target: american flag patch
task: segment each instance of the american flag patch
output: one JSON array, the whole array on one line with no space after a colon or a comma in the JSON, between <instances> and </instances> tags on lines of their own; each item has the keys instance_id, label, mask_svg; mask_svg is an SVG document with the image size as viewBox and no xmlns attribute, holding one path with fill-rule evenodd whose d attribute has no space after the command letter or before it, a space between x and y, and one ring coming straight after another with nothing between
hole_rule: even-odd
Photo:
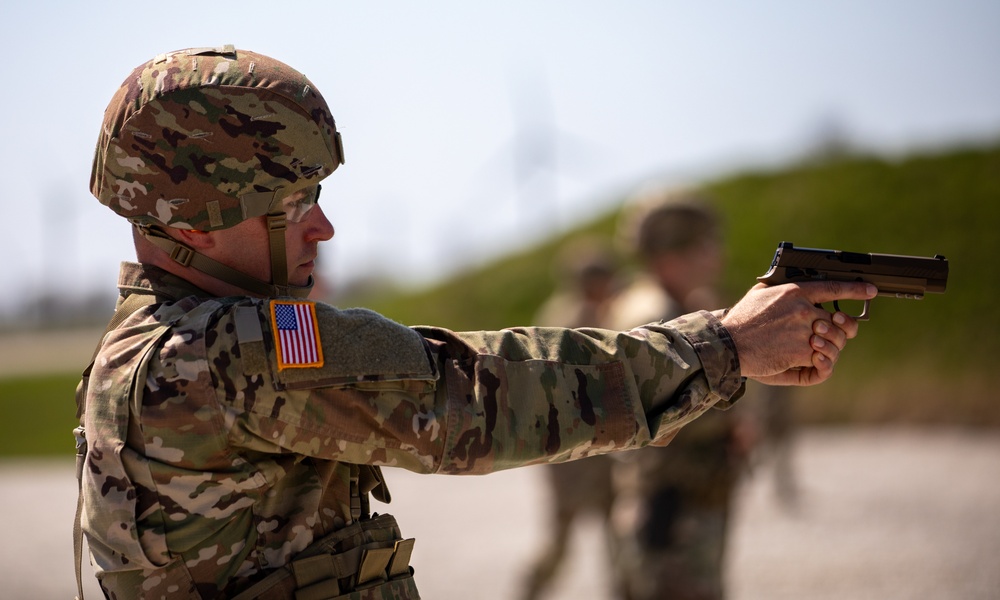
<instances>
[{"instance_id":1,"label":"american flag patch","mask_svg":"<svg viewBox=\"0 0 1000 600\"><path fill-rule=\"evenodd\" d=\"M306 301L286 301L272 300L271 305L271 314L279 369L289 368L318 367L323 365L322 347L320 343L318 325L316 320L315 303Z\"/></svg>"}]
</instances>

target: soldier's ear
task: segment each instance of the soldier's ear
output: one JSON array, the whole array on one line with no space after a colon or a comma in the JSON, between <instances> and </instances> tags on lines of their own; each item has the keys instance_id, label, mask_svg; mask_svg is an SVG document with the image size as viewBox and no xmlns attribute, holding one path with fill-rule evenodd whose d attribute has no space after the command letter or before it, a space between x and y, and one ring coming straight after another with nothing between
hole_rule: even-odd
<instances>
[{"instance_id":1,"label":"soldier's ear","mask_svg":"<svg viewBox=\"0 0 1000 600\"><path fill-rule=\"evenodd\" d=\"M213 247L215 243L214 235L210 232L191 229L172 229L170 232L175 238L187 245L195 249L204 249Z\"/></svg>"}]
</instances>

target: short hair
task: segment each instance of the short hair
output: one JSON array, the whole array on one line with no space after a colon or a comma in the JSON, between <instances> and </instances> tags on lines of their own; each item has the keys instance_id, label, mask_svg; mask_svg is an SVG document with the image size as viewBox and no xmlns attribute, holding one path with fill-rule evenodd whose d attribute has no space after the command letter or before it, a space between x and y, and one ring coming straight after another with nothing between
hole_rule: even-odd
<instances>
[{"instance_id":1,"label":"short hair","mask_svg":"<svg viewBox=\"0 0 1000 600\"><path fill-rule=\"evenodd\" d=\"M632 198L631 205L624 212L619 228L619 242L631 252L645 258L651 258L658 255L683 250L705 239L718 239L721 234L720 218L712 207L710 197L703 192L688 188L665 188L657 186L644 188Z\"/></svg>"}]
</instances>

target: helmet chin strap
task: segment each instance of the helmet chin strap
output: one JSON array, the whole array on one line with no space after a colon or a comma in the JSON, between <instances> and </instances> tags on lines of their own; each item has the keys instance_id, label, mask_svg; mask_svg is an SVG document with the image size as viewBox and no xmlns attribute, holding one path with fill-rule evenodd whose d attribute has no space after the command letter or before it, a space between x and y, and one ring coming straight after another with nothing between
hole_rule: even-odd
<instances>
[{"instance_id":1,"label":"helmet chin strap","mask_svg":"<svg viewBox=\"0 0 1000 600\"><path fill-rule=\"evenodd\" d=\"M284 212L271 212L266 215L266 222L269 239L269 248L271 267L271 278L274 286L279 290L288 290L288 278L285 242L286 218ZM287 291L278 295L288 295Z\"/></svg>"},{"instance_id":2,"label":"helmet chin strap","mask_svg":"<svg viewBox=\"0 0 1000 600\"><path fill-rule=\"evenodd\" d=\"M266 297L276 297L287 296L304 298L308 296L315 282L311 275L306 286L292 286L288 282L286 253L285 249L285 214L267 214L272 275L273 282L264 281L232 268L202 254L171 237L158 226L136 226L141 234L154 245L166 252L171 259L183 266L189 267L254 294Z\"/></svg>"}]
</instances>

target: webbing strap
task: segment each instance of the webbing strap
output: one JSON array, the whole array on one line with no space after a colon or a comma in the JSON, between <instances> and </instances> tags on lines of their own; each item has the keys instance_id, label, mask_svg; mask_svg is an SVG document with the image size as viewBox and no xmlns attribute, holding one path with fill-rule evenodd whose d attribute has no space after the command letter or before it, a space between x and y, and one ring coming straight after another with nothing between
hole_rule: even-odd
<instances>
[{"instance_id":1,"label":"webbing strap","mask_svg":"<svg viewBox=\"0 0 1000 600\"><path fill-rule=\"evenodd\" d=\"M82 476L88 448L84 423L86 398L90 375L97 355L107 334L117 328L130 316L141 308L155 303L158 297L154 294L132 293L123 300L116 310L95 349L90 362L83 372L81 380L76 392L77 414L80 424L74 431L76 442L76 474L78 486L78 496L73 530L75 574L77 585L77 600L84 600L82 573L83 538L82 525L83 502L82 485Z\"/></svg>"},{"instance_id":2,"label":"webbing strap","mask_svg":"<svg viewBox=\"0 0 1000 600\"><path fill-rule=\"evenodd\" d=\"M378 466L364 465L351 465L349 488L352 520L356 522L370 518L370 505L369 494L373 495L379 501L385 503L391 503L391 495L385 482L383 474Z\"/></svg>"},{"instance_id":3,"label":"webbing strap","mask_svg":"<svg viewBox=\"0 0 1000 600\"><path fill-rule=\"evenodd\" d=\"M279 288L288 287L288 278L285 241L286 221L285 213L280 213L268 213L266 218L269 240L271 271L271 281Z\"/></svg>"},{"instance_id":4,"label":"webbing strap","mask_svg":"<svg viewBox=\"0 0 1000 600\"><path fill-rule=\"evenodd\" d=\"M82 474L87 451L87 445L83 427L78 427L74 431L77 435L76 472L78 487L78 498L73 529L74 543L75 572L78 594L75 600L84 600L82 573L83 536L81 523L83 507L82 492Z\"/></svg>"},{"instance_id":5,"label":"webbing strap","mask_svg":"<svg viewBox=\"0 0 1000 600\"><path fill-rule=\"evenodd\" d=\"M156 228L150 227L138 227L141 234L153 244L168 254L171 259L183 266L187 266L252 293L265 297L286 296L306 298L313 287L312 277L306 286L287 286L287 265L284 265L284 229L280 229L280 237L273 230L270 236L273 245L275 237L280 238L281 260L276 259L274 250L272 245L272 269L275 269L274 261L281 262L284 282L280 285L274 285L246 274L208 257L181 243ZM282 228L284 219L282 214Z\"/></svg>"}]
</instances>

